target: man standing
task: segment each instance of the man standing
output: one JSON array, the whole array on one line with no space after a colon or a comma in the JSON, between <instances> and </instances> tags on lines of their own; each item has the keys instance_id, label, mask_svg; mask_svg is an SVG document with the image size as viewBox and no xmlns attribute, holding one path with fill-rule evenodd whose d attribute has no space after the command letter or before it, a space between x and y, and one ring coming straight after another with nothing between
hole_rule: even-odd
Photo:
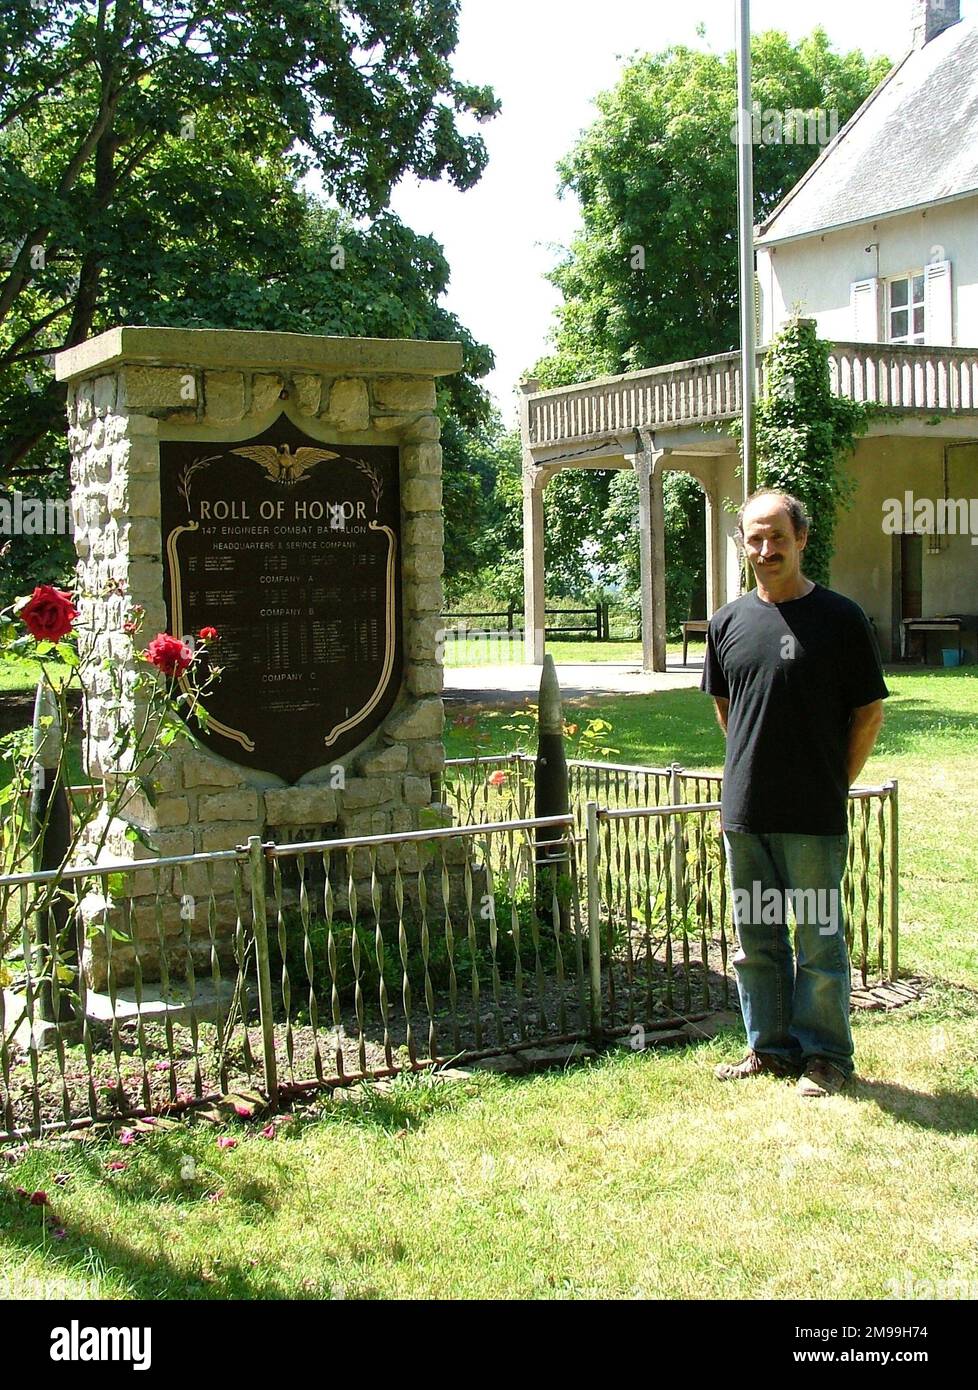
<instances>
[{"instance_id":1,"label":"man standing","mask_svg":"<svg viewBox=\"0 0 978 1390\"><path fill-rule=\"evenodd\" d=\"M746 1058L715 1068L718 1080L742 1079L764 1072L799 1077L798 1091L807 1097L837 1093L853 1073L853 1047L849 1021L850 973L841 903L841 883L846 863L848 790L870 754L882 722L882 700L888 696L876 641L865 615L855 602L804 577L800 569L810 524L802 502L781 490L760 488L741 507L737 528L758 587L720 609L709 622L702 690L712 696L727 740L721 814L739 944L734 961L748 1043ZM789 901L797 924L797 966L791 948Z\"/></svg>"}]
</instances>

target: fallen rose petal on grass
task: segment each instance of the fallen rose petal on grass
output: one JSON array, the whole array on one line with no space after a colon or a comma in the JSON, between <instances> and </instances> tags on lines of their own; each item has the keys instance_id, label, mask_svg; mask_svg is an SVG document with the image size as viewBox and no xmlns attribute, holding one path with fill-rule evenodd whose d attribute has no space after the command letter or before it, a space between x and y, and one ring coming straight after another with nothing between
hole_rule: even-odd
<instances>
[{"instance_id":1,"label":"fallen rose petal on grass","mask_svg":"<svg viewBox=\"0 0 978 1390\"><path fill-rule=\"evenodd\" d=\"M217 1138L216 1143L218 1148L223 1149L231 1149L236 1148L238 1141L230 1136L222 1136Z\"/></svg>"}]
</instances>

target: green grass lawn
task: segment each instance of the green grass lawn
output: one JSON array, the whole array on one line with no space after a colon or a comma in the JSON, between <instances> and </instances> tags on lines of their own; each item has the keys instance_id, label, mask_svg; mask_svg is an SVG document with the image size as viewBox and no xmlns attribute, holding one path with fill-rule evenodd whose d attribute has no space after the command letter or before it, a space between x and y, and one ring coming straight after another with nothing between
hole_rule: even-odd
<instances>
[{"instance_id":1,"label":"green grass lawn","mask_svg":"<svg viewBox=\"0 0 978 1390\"><path fill-rule=\"evenodd\" d=\"M642 662L642 645L640 641L614 639L600 642L591 640L556 639L547 641L546 648L557 664ZM448 643L445 650L445 667L450 668L471 665L522 663L524 659L522 640L504 637L487 639L474 637ZM688 653L691 661L697 655L702 656L703 641L694 637L689 642ZM682 642L667 643L667 653L670 658L682 658Z\"/></svg>"},{"instance_id":2,"label":"green grass lawn","mask_svg":"<svg viewBox=\"0 0 978 1390\"><path fill-rule=\"evenodd\" d=\"M620 1051L566 1073L519 1080L488 1076L450 1082L403 1078L385 1091L324 1103L318 1117L282 1124L271 1142L242 1126L198 1126L120 1144L96 1143L37 1148L8 1172L0 1191L1 1284L12 1297L207 1298L887 1298L908 1286L937 1289L941 1280L976 1281L976 1148L978 1065L974 995L946 988L895 1016L861 1016L855 1024L860 1080L848 1094L820 1102L804 1102L787 1083L764 1077L745 1083L716 1083L711 1074L715 1062L739 1054L740 1039L731 1032L689 1049L656 1055ZM14 1185L47 1191L52 1206L45 1232L45 1211L12 1194ZM197 1177L181 1181L181 1158L196 1159ZM238 1135L238 1147L219 1151L217 1135Z\"/></svg>"},{"instance_id":3,"label":"green grass lawn","mask_svg":"<svg viewBox=\"0 0 978 1390\"><path fill-rule=\"evenodd\" d=\"M558 665L576 666L586 662L635 662L642 665L642 643L628 641L580 642L570 638L547 642L546 648ZM464 666L491 666L523 663L522 640L503 637L498 639L468 638L462 641L448 643L445 650L445 667ZM703 641L694 637L689 640L689 659L703 655ZM669 657L682 658L682 642L668 642L665 651Z\"/></svg>"},{"instance_id":4,"label":"green grass lawn","mask_svg":"<svg viewBox=\"0 0 978 1390\"><path fill-rule=\"evenodd\" d=\"M12 1296L151 1298L603 1297L867 1299L946 1296L948 1287L978 1296L978 835L978 674L968 670L892 673L885 728L862 781L901 780L901 958L906 971L933 980L921 1002L890 1013L854 1016L858 1080L839 1097L808 1103L774 1078L721 1084L711 1078L715 1062L742 1056L743 1032L733 1024L713 1040L656 1056L620 1050L563 1073L518 1080L485 1075L445 1082L406 1077L382 1090L364 1088L278 1127L275 1140L261 1139L257 1124L197 1125L140 1137L128 1148L111 1141L34 1145L0 1177L0 1290ZM723 750L709 700L693 689L577 702L566 711L572 721L601 714L622 760L719 767ZM486 750L513 747L516 719L482 716ZM48 1191L52 1216L17 1196L15 1186ZM450 727L449 752L471 752L472 729ZM198 1177L180 1180L181 1156L196 1158ZM217 1149L221 1134L237 1136L236 1149Z\"/></svg>"},{"instance_id":5,"label":"green grass lawn","mask_svg":"<svg viewBox=\"0 0 978 1390\"><path fill-rule=\"evenodd\" d=\"M35 689L40 675L40 663L29 659L7 656L0 663L0 692L9 691L27 691Z\"/></svg>"}]
</instances>

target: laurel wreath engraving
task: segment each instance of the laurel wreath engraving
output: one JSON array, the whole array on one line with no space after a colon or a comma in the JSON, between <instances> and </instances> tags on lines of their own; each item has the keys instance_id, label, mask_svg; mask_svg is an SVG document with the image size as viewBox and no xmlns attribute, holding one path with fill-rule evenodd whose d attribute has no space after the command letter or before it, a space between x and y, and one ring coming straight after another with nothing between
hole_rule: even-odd
<instances>
[{"instance_id":1,"label":"laurel wreath engraving","mask_svg":"<svg viewBox=\"0 0 978 1390\"><path fill-rule=\"evenodd\" d=\"M191 496L190 483L193 476L211 463L222 456L219 455L204 457L198 457L184 467L180 474L177 489L178 493L185 501L189 518L191 514Z\"/></svg>"},{"instance_id":2,"label":"laurel wreath engraving","mask_svg":"<svg viewBox=\"0 0 978 1390\"><path fill-rule=\"evenodd\" d=\"M371 484L371 490L375 508L375 516L379 511L379 505L383 490L383 481L375 468L364 459L356 460L357 468L367 476Z\"/></svg>"}]
</instances>

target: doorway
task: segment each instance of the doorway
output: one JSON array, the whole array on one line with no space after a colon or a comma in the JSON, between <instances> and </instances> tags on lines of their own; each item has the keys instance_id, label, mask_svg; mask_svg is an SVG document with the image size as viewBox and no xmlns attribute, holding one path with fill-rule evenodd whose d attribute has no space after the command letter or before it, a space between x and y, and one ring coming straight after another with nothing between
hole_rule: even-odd
<instances>
[{"instance_id":1,"label":"doorway","mask_svg":"<svg viewBox=\"0 0 978 1390\"><path fill-rule=\"evenodd\" d=\"M920 619L923 615L922 572L923 536L912 533L905 533L894 537L894 567L898 573L898 589L894 597L898 599L894 638L899 641L898 651L909 660L914 650L909 636L904 639L903 619ZM923 640L923 634L917 634L917 643Z\"/></svg>"}]
</instances>

